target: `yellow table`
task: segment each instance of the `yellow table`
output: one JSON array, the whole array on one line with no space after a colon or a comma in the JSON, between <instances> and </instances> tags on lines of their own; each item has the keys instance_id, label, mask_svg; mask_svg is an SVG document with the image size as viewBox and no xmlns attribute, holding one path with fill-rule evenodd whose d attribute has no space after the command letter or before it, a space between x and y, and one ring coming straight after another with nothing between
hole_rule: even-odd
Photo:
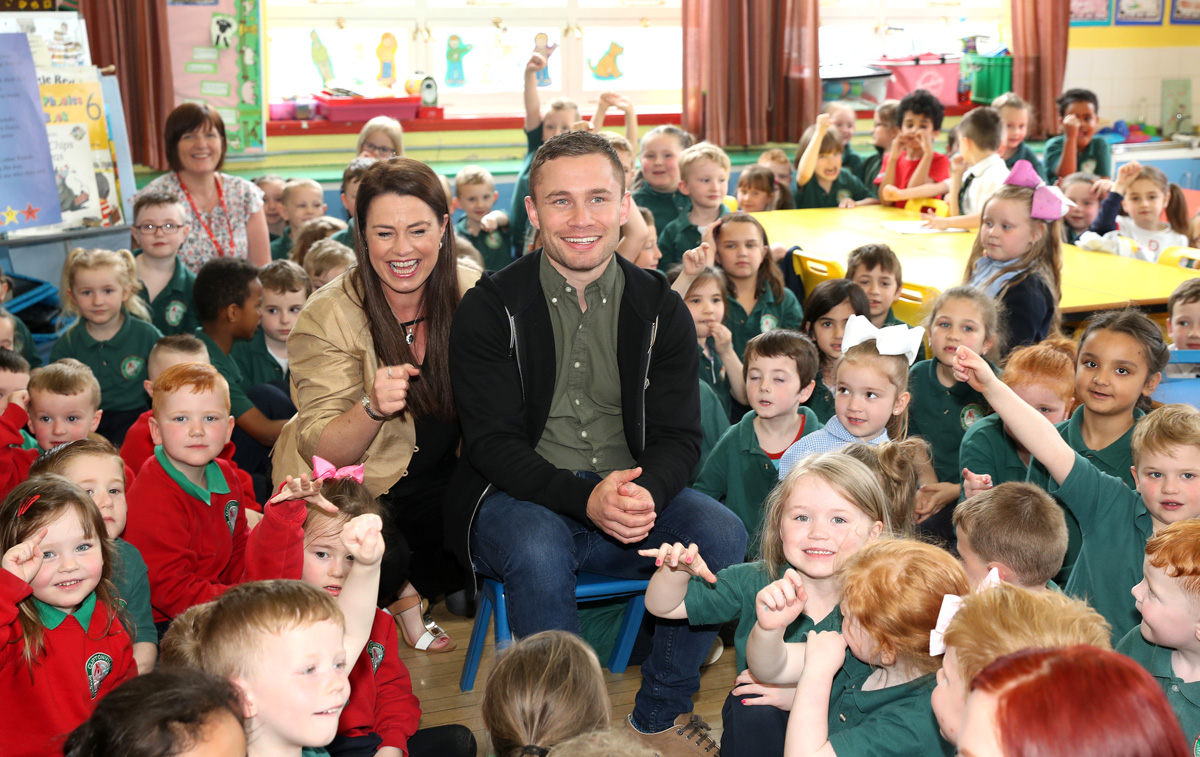
<instances>
[{"instance_id":1,"label":"yellow table","mask_svg":"<svg viewBox=\"0 0 1200 757\"><path fill-rule=\"evenodd\" d=\"M753 214L763 225L772 244L799 245L808 256L840 262L843 266L849 252L864 243L886 243L895 251L902 262L904 281L944 290L961 282L976 233L900 234L881 227L881 221L918 219L918 215L894 207L868 206L854 209L822 209L775 211ZM1076 315L1068 320L1076 321L1093 312L1134 304L1163 313L1170 293L1181 283L1200 274L1200 270L1173 267L1083 250L1067 244L1064 248L1062 312Z\"/></svg>"}]
</instances>

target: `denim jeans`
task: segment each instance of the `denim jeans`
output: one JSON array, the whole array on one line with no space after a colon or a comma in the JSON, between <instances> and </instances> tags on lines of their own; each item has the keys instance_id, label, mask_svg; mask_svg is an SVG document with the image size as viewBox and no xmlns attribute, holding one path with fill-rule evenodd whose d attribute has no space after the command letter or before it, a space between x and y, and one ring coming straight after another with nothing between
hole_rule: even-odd
<instances>
[{"instance_id":1,"label":"denim jeans","mask_svg":"<svg viewBox=\"0 0 1200 757\"><path fill-rule=\"evenodd\" d=\"M510 625L516 638L551 629L580 633L580 625L574 593L576 572L583 571L620 578L649 578L655 570L654 561L637 555L637 550L677 542L698 544L703 558L714 572L743 559L748 536L739 518L718 502L686 487L662 509L648 538L637 544L621 544L589 523L584 523L499 491L483 501L474 522L470 544L476 571L504 582ZM655 619L652 652L642 666L642 685L636 696L632 722L640 731L659 732L671 726L678 715L692 711L691 697L700 687L700 668L715 638L717 626L691 626L685 621ZM599 479L593 474L579 474L584 477Z\"/></svg>"}]
</instances>

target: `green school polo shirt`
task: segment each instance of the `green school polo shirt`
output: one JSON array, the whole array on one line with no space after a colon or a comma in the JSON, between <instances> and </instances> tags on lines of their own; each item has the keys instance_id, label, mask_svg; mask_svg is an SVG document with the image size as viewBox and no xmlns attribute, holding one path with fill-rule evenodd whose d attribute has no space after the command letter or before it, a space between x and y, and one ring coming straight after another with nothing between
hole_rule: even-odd
<instances>
[{"instance_id":1,"label":"green school polo shirt","mask_svg":"<svg viewBox=\"0 0 1200 757\"><path fill-rule=\"evenodd\" d=\"M876 148L876 152L864 159L860 168L856 173L857 178L864 184L874 197L878 197L878 186L874 181L879 174L882 168L883 150Z\"/></svg>"},{"instance_id":2,"label":"green school polo shirt","mask_svg":"<svg viewBox=\"0 0 1200 757\"><path fill-rule=\"evenodd\" d=\"M245 378L238 364L217 345L201 328L196 330L195 335L206 345L210 362L225 379L229 385L229 389L231 408L231 415L236 419L255 406L246 394L245 390L249 385L245 383Z\"/></svg>"},{"instance_id":3,"label":"green school polo shirt","mask_svg":"<svg viewBox=\"0 0 1200 757\"><path fill-rule=\"evenodd\" d=\"M682 261L682 255L686 252L699 246L701 242L701 231L690 221L688 213L682 213L664 227L655 227L661 229L658 234L658 245L662 255L658 264L659 269L665 272ZM718 218L729 213L723 203L718 209Z\"/></svg>"},{"instance_id":4,"label":"green school polo shirt","mask_svg":"<svg viewBox=\"0 0 1200 757\"><path fill-rule=\"evenodd\" d=\"M513 261L512 252L512 242L507 225L502 226L491 232L485 232L481 230L479 235L473 235L467 231L467 219L464 217L454 224L454 231L468 240L482 256L485 270L498 271Z\"/></svg>"},{"instance_id":5,"label":"green school polo shirt","mask_svg":"<svg viewBox=\"0 0 1200 757\"><path fill-rule=\"evenodd\" d=\"M1096 134L1086 147L1079 151L1077 159L1077 171L1093 173L1101 177L1111 178L1113 176L1111 168L1111 149L1107 141ZM1046 176L1056 176L1058 167L1062 157L1065 137L1060 135L1052 138L1046 142L1043 151Z\"/></svg>"},{"instance_id":6,"label":"green school polo shirt","mask_svg":"<svg viewBox=\"0 0 1200 757\"><path fill-rule=\"evenodd\" d=\"M702 349L697 345L699 356L699 374L701 382L713 389L723 409L728 420L731 414L732 402L731 389L726 370L721 359L715 349L713 340L710 336L706 341L708 349Z\"/></svg>"},{"instance_id":7,"label":"green school polo shirt","mask_svg":"<svg viewBox=\"0 0 1200 757\"><path fill-rule=\"evenodd\" d=\"M1074 466L1060 486L1051 481L1047 490L1061 500L1078 521L1083 537L1082 547L1065 586L1066 593L1089 602L1112 626L1114 643L1141 621L1130 589L1142 580L1145 541L1153 534L1152 518L1138 494L1076 453Z\"/></svg>"},{"instance_id":8,"label":"green school polo shirt","mask_svg":"<svg viewBox=\"0 0 1200 757\"><path fill-rule=\"evenodd\" d=\"M527 153L517 178L509 214L509 233L513 248L510 259L519 258L524 252L523 248L528 226L528 217L524 201L529 192L529 177L532 160L536 152L543 144L542 123L538 123L534 128L525 132L527 143Z\"/></svg>"},{"instance_id":9,"label":"green school polo shirt","mask_svg":"<svg viewBox=\"0 0 1200 757\"><path fill-rule=\"evenodd\" d=\"M152 323L164 335L191 334L200 324L194 308L193 288L196 275L176 257L174 275L153 300L148 300L144 288L137 295L143 300L151 311Z\"/></svg>"},{"instance_id":10,"label":"green school polo shirt","mask_svg":"<svg viewBox=\"0 0 1200 757\"><path fill-rule=\"evenodd\" d=\"M94 339L87 331L85 322L81 320L55 342L50 355L51 362L68 357L78 359L90 368L98 380L101 391L101 408L105 410L122 411L143 410L150 405L142 383L147 377L146 364L150 351L162 334L150 323L134 317L122 308L124 323L111 339L102 342Z\"/></svg>"},{"instance_id":11,"label":"green school polo shirt","mask_svg":"<svg viewBox=\"0 0 1200 757\"><path fill-rule=\"evenodd\" d=\"M723 435L706 461L694 488L720 501L742 520L750 537L747 552L754 557L758 552L764 502L779 480L778 470L760 446L754 424L757 415L752 409ZM808 407L799 407L802 420L801 438L820 429L824 425Z\"/></svg>"},{"instance_id":12,"label":"green school polo shirt","mask_svg":"<svg viewBox=\"0 0 1200 757\"><path fill-rule=\"evenodd\" d=\"M844 147L843 151L842 164L843 169L851 172L855 177L859 176L864 161L862 157L854 151L848 142Z\"/></svg>"},{"instance_id":13,"label":"green school polo shirt","mask_svg":"<svg viewBox=\"0 0 1200 757\"><path fill-rule=\"evenodd\" d=\"M37 351L36 344L28 327L21 318L14 315L15 325L15 346L17 350L26 360L30 365L30 369L42 366L42 360Z\"/></svg>"},{"instance_id":14,"label":"green school polo shirt","mask_svg":"<svg viewBox=\"0 0 1200 757\"><path fill-rule=\"evenodd\" d=\"M1046 175L1046 170L1041 160L1033 150L1023 141L1009 158L1005 162L1008 168L1012 168L1018 160L1025 160L1029 162L1041 178L1045 181Z\"/></svg>"},{"instance_id":15,"label":"green school polo shirt","mask_svg":"<svg viewBox=\"0 0 1200 757\"><path fill-rule=\"evenodd\" d=\"M737 355L744 355L748 341L759 334L776 329L788 329L799 330L803 319L803 312L800 304L794 293L785 288L783 292L783 297L777 301L770 286L765 285L751 313L747 314L741 304L731 297L727 297L724 324L731 330L733 347Z\"/></svg>"},{"instance_id":16,"label":"green school polo shirt","mask_svg":"<svg viewBox=\"0 0 1200 757\"><path fill-rule=\"evenodd\" d=\"M351 218L348 221L348 225L347 229L337 232L330 237L332 239L354 250L356 245L355 238L355 219Z\"/></svg>"},{"instance_id":17,"label":"green school polo shirt","mask_svg":"<svg viewBox=\"0 0 1200 757\"><path fill-rule=\"evenodd\" d=\"M836 413L832 390L824 384L822 372L818 371L815 380L815 388L804 406L812 411L822 424L827 423Z\"/></svg>"},{"instance_id":18,"label":"green school polo shirt","mask_svg":"<svg viewBox=\"0 0 1200 757\"><path fill-rule=\"evenodd\" d=\"M711 584L696 576L689 580L684 601L690 625L726 623L734 620L738 621L734 634L737 668L739 672L747 669L746 654L746 643L757 618L755 604L757 593L772 582L762 561L732 565L718 572L716 584ZM789 643L805 642L808 631L840 631L842 620L840 609L836 607L818 624L808 616L802 613L785 631L784 640Z\"/></svg>"},{"instance_id":19,"label":"green school polo shirt","mask_svg":"<svg viewBox=\"0 0 1200 757\"><path fill-rule=\"evenodd\" d=\"M56 630L67 617L74 617L85 631L89 628L91 620L95 610L96 598L95 592L91 592L75 612L68 613L45 603L35 597L34 606L41 621L46 630Z\"/></svg>"},{"instance_id":20,"label":"green school polo shirt","mask_svg":"<svg viewBox=\"0 0 1200 757\"><path fill-rule=\"evenodd\" d=\"M205 478L206 486L201 486L192 482L175 466L167 456L161 444L155 446L154 453L155 457L171 480L175 483L186 493L201 501L206 506L211 506L211 498L213 494L230 494L230 488L218 464L214 461L210 461L205 468Z\"/></svg>"},{"instance_id":21,"label":"green school polo shirt","mask_svg":"<svg viewBox=\"0 0 1200 757\"><path fill-rule=\"evenodd\" d=\"M903 321L895 315L893 308L889 308L885 321L884 327L895 325L909 325Z\"/></svg>"},{"instance_id":22,"label":"green school polo shirt","mask_svg":"<svg viewBox=\"0 0 1200 757\"><path fill-rule=\"evenodd\" d=\"M241 371L247 387L255 386L273 381L287 380L288 373L270 351L265 340L265 333L260 326L250 341L236 341L229 355L236 363Z\"/></svg>"},{"instance_id":23,"label":"green school polo shirt","mask_svg":"<svg viewBox=\"0 0 1200 757\"><path fill-rule=\"evenodd\" d=\"M658 192L647 184L643 184L640 188L632 193L632 198L639 208L646 208L652 213L661 245L662 231L679 216L686 216L690 211L692 206L690 199L677 190L669 193Z\"/></svg>"},{"instance_id":24,"label":"green school polo shirt","mask_svg":"<svg viewBox=\"0 0 1200 757\"><path fill-rule=\"evenodd\" d=\"M823 189L815 175L804 186L797 183L796 200L795 204L797 209L827 208L836 208L844 198L851 198L857 201L874 197L865 184L844 167L827 192Z\"/></svg>"},{"instance_id":25,"label":"green school polo shirt","mask_svg":"<svg viewBox=\"0 0 1200 757\"><path fill-rule=\"evenodd\" d=\"M869 691L862 690L863 685L873 670L858 662L855 675L849 675L839 688L836 678L829 709L829 740L838 757L871 757L954 754L954 747L942 739L931 705L931 694L936 685L936 674L932 673L900 685ZM848 666L852 656L847 652Z\"/></svg>"},{"instance_id":26,"label":"green school polo shirt","mask_svg":"<svg viewBox=\"0 0 1200 757\"><path fill-rule=\"evenodd\" d=\"M959 450L964 435L969 428L988 414L990 410L984 397L964 382L955 382L953 386L947 388L938 379L936 369L939 362L935 359L926 359L913 364L909 374L909 389L912 398L909 407L908 436L922 436L930 445L934 458L934 468L939 482L961 483L962 479L959 461Z\"/></svg>"},{"instance_id":27,"label":"green school polo shirt","mask_svg":"<svg viewBox=\"0 0 1200 757\"><path fill-rule=\"evenodd\" d=\"M1015 442L1004 430L1003 422L999 415L993 414L979 420L966 430L959 447L959 469L966 468L974 473L990 475L994 485L1014 481L1021 482L1026 480L1027 466L1021 459Z\"/></svg>"},{"instance_id":28,"label":"green school polo shirt","mask_svg":"<svg viewBox=\"0 0 1200 757\"><path fill-rule=\"evenodd\" d=\"M1136 661L1153 676L1162 688L1172 709L1180 723L1186 740L1195 754L1200 754L1200 682L1186 683L1175 674L1172 665L1172 649L1152 644L1144 639L1139 625L1128 632L1115 647L1115 651L1125 655Z\"/></svg>"},{"instance_id":29,"label":"green school polo shirt","mask_svg":"<svg viewBox=\"0 0 1200 757\"><path fill-rule=\"evenodd\" d=\"M111 579L119 596L136 628L127 629L134 643L148 642L157 644L158 640L151 608L147 566L137 548L120 538L113 541L115 557Z\"/></svg>"},{"instance_id":30,"label":"green school polo shirt","mask_svg":"<svg viewBox=\"0 0 1200 757\"><path fill-rule=\"evenodd\" d=\"M293 244L290 237L290 227L285 227L283 234L278 238L271 242L270 247L271 260L278 260L287 259Z\"/></svg>"},{"instance_id":31,"label":"green school polo shirt","mask_svg":"<svg viewBox=\"0 0 1200 757\"><path fill-rule=\"evenodd\" d=\"M702 470L712 450L730 426L729 417L729 411L723 407L715 390L710 386L701 380L699 384L701 411L701 425L702 431L701 454L690 481L694 482Z\"/></svg>"}]
</instances>

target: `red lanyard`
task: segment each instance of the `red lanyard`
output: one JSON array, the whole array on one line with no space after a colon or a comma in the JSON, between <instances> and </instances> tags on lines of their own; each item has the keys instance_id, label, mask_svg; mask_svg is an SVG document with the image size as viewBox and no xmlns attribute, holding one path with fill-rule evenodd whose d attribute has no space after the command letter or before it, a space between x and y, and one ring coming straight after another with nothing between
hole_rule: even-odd
<instances>
[{"instance_id":1,"label":"red lanyard","mask_svg":"<svg viewBox=\"0 0 1200 757\"><path fill-rule=\"evenodd\" d=\"M177 172L177 180L197 220L208 235L219 258L225 256L221 246L217 241L209 226L199 211L190 193ZM218 200L221 208L224 213L230 241L232 246L234 235L232 224L224 200L220 179L215 177Z\"/></svg>"}]
</instances>

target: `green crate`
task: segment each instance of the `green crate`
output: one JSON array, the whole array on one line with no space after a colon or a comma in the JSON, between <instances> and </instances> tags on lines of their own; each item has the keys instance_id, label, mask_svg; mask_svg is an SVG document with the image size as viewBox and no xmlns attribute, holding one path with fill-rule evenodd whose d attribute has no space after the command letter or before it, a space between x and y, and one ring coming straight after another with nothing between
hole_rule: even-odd
<instances>
[{"instance_id":1,"label":"green crate","mask_svg":"<svg viewBox=\"0 0 1200 757\"><path fill-rule=\"evenodd\" d=\"M970 73L971 101L980 104L990 104L996 97L1012 90L1012 56L990 57L968 52L964 57L963 64Z\"/></svg>"}]
</instances>

